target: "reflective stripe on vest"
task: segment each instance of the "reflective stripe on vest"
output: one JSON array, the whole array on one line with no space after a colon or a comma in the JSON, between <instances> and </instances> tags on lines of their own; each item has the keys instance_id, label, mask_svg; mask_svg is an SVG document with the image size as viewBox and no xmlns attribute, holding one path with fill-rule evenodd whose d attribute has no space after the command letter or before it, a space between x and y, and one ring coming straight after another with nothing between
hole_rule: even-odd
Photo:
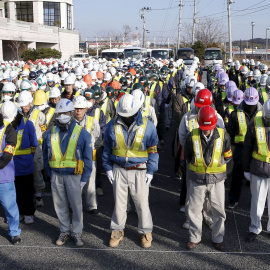
<instances>
[{"instance_id":1,"label":"reflective stripe on vest","mask_svg":"<svg viewBox=\"0 0 270 270\"><path fill-rule=\"evenodd\" d=\"M239 129L239 134L235 136L234 142L237 143L244 142L245 136L247 131L247 127L245 113L242 111L237 110L237 114Z\"/></svg>"},{"instance_id":2,"label":"reflective stripe on vest","mask_svg":"<svg viewBox=\"0 0 270 270\"><path fill-rule=\"evenodd\" d=\"M199 128L192 130L192 134L193 150L195 155L195 160L194 164L190 163L189 164L189 169L197 173L206 174L215 174L222 173L226 172L226 164L221 165L221 156L223 148L224 134L224 130L219 128L217 128L218 131L220 136L219 138L215 140L214 145L211 162L208 166L206 165L204 160L201 142Z\"/></svg>"},{"instance_id":3,"label":"reflective stripe on vest","mask_svg":"<svg viewBox=\"0 0 270 270\"><path fill-rule=\"evenodd\" d=\"M105 101L101 107L102 112L103 110L104 115L106 115L107 108L108 104L108 98L106 98Z\"/></svg>"},{"instance_id":4,"label":"reflective stripe on vest","mask_svg":"<svg viewBox=\"0 0 270 270\"><path fill-rule=\"evenodd\" d=\"M145 101L145 108L144 108L142 116L144 117L148 117L149 116L150 104L151 99L150 96L146 96Z\"/></svg>"},{"instance_id":5,"label":"reflective stripe on vest","mask_svg":"<svg viewBox=\"0 0 270 270\"><path fill-rule=\"evenodd\" d=\"M155 97L155 90L157 82L155 81L154 81L151 87L149 95L152 99L153 98Z\"/></svg>"},{"instance_id":6,"label":"reflective stripe on vest","mask_svg":"<svg viewBox=\"0 0 270 270\"><path fill-rule=\"evenodd\" d=\"M118 124L114 123L114 128L116 140L116 147L112 149L112 154L116 156L122 157L139 158L147 158L148 154L147 150L143 150L142 151L141 146L144 136L148 120L147 118L143 118L143 125L142 125L137 129L132 145L128 148L126 144L123 132L122 126Z\"/></svg>"},{"instance_id":7,"label":"reflective stripe on vest","mask_svg":"<svg viewBox=\"0 0 270 270\"><path fill-rule=\"evenodd\" d=\"M189 132L190 132L195 129L199 128L198 121L197 123L197 118L195 117L192 119L190 119L191 111L189 111L189 116L188 120L189 128Z\"/></svg>"},{"instance_id":8,"label":"reflective stripe on vest","mask_svg":"<svg viewBox=\"0 0 270 270\"><path fill-rule=\"evenodd\" d=\"M60 144L59 132L56 131L56 126L53 127L51 135L52 159L49 162L50 167L53 168L76 168L77 166L77 160L75 154L75 152L77 144L82 128L81 126L77 125L75 125L75 126L69 140L65 155L63 157L61 149Z\"/></svg>"},{"instance_id":9,"label":"reflective stripe on vest","mask_svg":"<svg viewBox=\"0 0 270 270\"><path fill-rule=\"evenodd\" d=\"M239 88L242 84L242 80L241 75L238 75Z\"/></svg>"},{"instance_id":10,"label":"reflective stripe on vest","mask_svg":"<svg viewBox=\"0 0 270 270\"><path fill-rule=\"evenodd\" d=\"M264 103L268 100L268 96L266 92L266 89L264 88L262 88L261 91Z\"/></svg>"},{"instance_id":11,"label":"reflective stripe on vest","mask_svg":"<svg viewBox=\"0 0 270 270\"><path fill-rule=\"evenodd\" d=\"M117 103L118 105L119 100L116 99L114 103L115 108L117 108Z\"/></svg>"},{"instance_id":12,"label":"reflective stripe on vest","mask_svg":"<svg viewBox=\"0 0 270 270\"><path fill-rule=\"evenodd\" d=\"M21 145L24 131L24 128L20 130L18 130L17 137L17 142L15 150L15 154L13 155L28 155L32 153L31 148L23 149L21 149ZM24 122L24 127L25 127L27 120L27 118L23 118Z\"/></svg>"},{"instance_id":13,"label":"reflective stripe on vest","mask_svg":"<svg viewBox=\"0 0 270 270\"><path fill-rule=\"evenodd\" d=\"M4 126L0 131L0 153L2 153L2 146L1 148L2 144L2 143L6 129L10 123L4 120L3 122Z\"/></svg>"},{"instance_id":14,"label":"reflective stripe on vest","mask_svg":"<svg viewBox=\"0 0 270 270\"><path fill-rule=\"evenodd\" d=\"M50 107L50 108L46 114L46 122L47 128L54 114L55 110L55 108Z\"/></svg>"},{"instance_id":15,"label":"reflective stripe on vest","mask_svg":"<svg viewBox=\"0 0 270 270\"><path fill-rule=\"evenodd\" d=\"M256 137L258 149L258 152L254 151L253 150L252 157L255 159L259 160L263 162L270 163L270 152L267 145L265 128L264 125L263 120L262 113L260 110L256 115L254 121L255 129L256 133Z\"/></svg>"},{"instance_id":16,"label":"reflective stripe on vest","mask_svg":"<svg viewBox=\"0 0 270 270\"><path fill-rule=\"evenodd\" d=\"M50 91L48 91L46 92L47 100L48 102L49 100L49 95Z\"/></svg>"},{"instance_id":17,"label":"reflective stripe on vest","mask_svg":"<svg viewBox=\"0 0 270 270\"><path fill-rule=\"evenodd\" d=\"M162 92L163 88L164 82L160 81L159 80L159 85Z\"/></svg>"},{"instance_id":18,"label":"reflective stripe on vest","mask_svg":"<svg viewBox=\"0 0 270 270\"><path fill-rule=\"evenodd\" d=\"M222 91L221 93L222 95L222 99L225 99L226 97L226 91Z\"/></svg>"},{"instance_id":19,"label":"reflective stripe on vest","mask_svg":"<svg viewBox=\"0 0 270 270\"><path fill-rule=\"evenodd\" d=\"M183 98L184 103L187 103L188 109L189 112L190 110L190 103L188 99L186 97L182 96Z\"/></svg>"},{"instance_id":20,"label":"reflective stripe on vest","mask_svg":"<svg viewBox=\"0 0 270 270\"><path fill-rule=\"evenodd\" d=\"M94 119L95 118L99 123L100 117L100 108L96 108L95 111Z\"/></svg>"},{"instance_id":21,"label":"reflective stripe on vest","mask_svg":"<svg viewBox=\"0 0 270 270\"><path fill-rule=\"evenodd\" d=\"M87 116L85 128L85 130L91 134L93 129L94 120L95 118L91 116Z\"/></svg>"},{"instance_id":22,"label":"reflective stripe on vest","mask_svg":"<svg viewBox=\"0 0 270 270\"><path fill-rule=\"evenodd\" d=\"M36 109L34 109L32 115L29 119L34 125L35 128L36 126L36 122L38 118L40 111Z\"/></svg>"}]
</instances>

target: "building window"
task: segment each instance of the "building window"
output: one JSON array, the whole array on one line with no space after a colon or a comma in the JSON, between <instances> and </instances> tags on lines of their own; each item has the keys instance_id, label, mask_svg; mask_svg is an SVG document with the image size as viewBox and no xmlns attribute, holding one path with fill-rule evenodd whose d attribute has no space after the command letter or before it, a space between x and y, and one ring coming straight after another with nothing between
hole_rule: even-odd
<instances>
[{"instance_id":1,"label":"building window","mask_svg":"<svg viewBox=\"0 0 270 270\"><path fill-rule=\"evenodd\" d=\"M15 2L16 6L16 16L17 20L28 22L33 22L33 2L27 1L25 2Z\"/></svg>"},{"instance_id":2,"label":"building window","mask_svg":"<svg viewBox=\"0 0 270 270\"><path fill-rule=\"evenodd\" d=\"M61 27L61 23L60 8L60 3L58 2L43 2L44 23L45 25Z\"/></svg>"},{"instance_id":3,"label":"building window","mask_svg":"<svg viewBox=\"0 0 270 270\"><path fill-rule=\"evenodd\" d=\"M71 5L69 4L67 4L67 29L71 30L72 28L72 22L71 9Z\"/></svg>"},{"instance_id":4,"label":"building window","mask_svg":"<svg viewBox=\"0 0 270 270\"><path fill-rule=\"evenodd\" d=\"M5 13L5 18L8 18L9 17L8 10L8 2L6 2L4 3Z\"/></svg>"}]
</instances>

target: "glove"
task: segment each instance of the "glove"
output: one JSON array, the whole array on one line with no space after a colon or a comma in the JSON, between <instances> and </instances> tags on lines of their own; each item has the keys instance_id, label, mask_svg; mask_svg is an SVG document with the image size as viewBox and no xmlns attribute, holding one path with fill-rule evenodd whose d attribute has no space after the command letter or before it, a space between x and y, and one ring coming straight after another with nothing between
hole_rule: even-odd
<instances>
[{"instance_id":1,"label":"glove","mask_svg":"<svg viewBox=\"0 0 270 270\"><path fill-rule=\"evenodd\" d=\"M146 174L145 179L146 184L149 186L153 178L153 175L149 174Z\"/></svg>"},{"instance_id":2,"label":"glove","mask_svg":"<svg viewBox=\"0 0 270 270\"><path fill-rule=\"evenodd\" d=\"M112 170L106 172L108 178L111 183L112 184L113 184L114 178Z\"/></svg>"},{"instance_id":3,"label":"glove","mask_svg":"<svg viewBox=\"0 0 270 270\"><path fill-rule=\"evenodd\" d=\"M80 182L81 192L86 184L86 182Z\"/></svg>"},{"instance_id":4,"label":"glove","mask_svg":"<svg viewBox=\"0 0 270 270\"><path fill-rule=\"evenodd\" d=\"M244 175L247 180L251 181L251 176L250 172L244 172Z\"/></svg>"}]
</instances>

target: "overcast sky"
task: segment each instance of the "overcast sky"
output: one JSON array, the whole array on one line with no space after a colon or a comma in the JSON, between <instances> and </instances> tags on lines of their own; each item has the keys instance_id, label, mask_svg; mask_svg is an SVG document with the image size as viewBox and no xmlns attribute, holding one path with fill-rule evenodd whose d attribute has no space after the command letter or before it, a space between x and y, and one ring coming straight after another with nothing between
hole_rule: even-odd
<instances>
[{"instance_id":1,"label":"overcast sky","mask_svg":"<svg viewBox=\"0 0 270 270\"><path fill-rule=\"evenodd\" d=\"M74 21L75 29L80 31L84 41L86 37L91 38L98 36L101 37L106 33L110 32L119 33L123 32L123 25L129 25L135 33L137 28L141 34L143 24L140 15L140 10L144 7L151 7L152 11L146 12L146 29L150 32L147 36L147 40L153 41L155 36L157 43L161 42L165 42L168 38L172 41L177 39L179 14L179 6L180 0L137 0L133 1L127 0L102 0L98 1L90 0L73 0L74 8ZM270 0L233 0L236 2L231 4L232 26L232 36L233 40L246 39L251 39L251 22L255 21L254 34L254 38L266 38L266 28L270 26ZM205 17L211 17L219 20L227 34L228 33L227 0L197 0L197 18L203 21ZM194 5L194 0L183 0L182 17L182 26L186 27L187 24L191 24L192 20ZM182 35L184 35L184 29L182 29ZM270 37L270 31L268 31L268 37Z\"/></svg>"}]
</instances>

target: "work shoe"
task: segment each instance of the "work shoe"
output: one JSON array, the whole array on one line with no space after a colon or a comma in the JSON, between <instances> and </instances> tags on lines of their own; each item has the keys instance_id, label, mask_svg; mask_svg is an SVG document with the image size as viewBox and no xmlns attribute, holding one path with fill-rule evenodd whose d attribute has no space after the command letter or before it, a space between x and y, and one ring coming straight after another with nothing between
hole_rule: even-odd
<instances>
[{"instance_id":1,"label":"work shoe","mask_svg":"<svg viewBox=\"0 0 270 270\"><path fill-rule=\"evenodd\" d=\"M189 221L185 221L182 227L185 229L189 230Z\"/></svg>"},{"instance_id":2,"label":"work shoe","mask_svg":"<svg viewBox=\"0 0 270 270\"><path fill-rule=\"evenodd\" d=\"M97 188L96 190L96 194L99 196L103 196L104 194L103 190L101 188Z\"/></svg>"},{"instance_id":3,"label":"work shoe","mask_svg":"<svg viewBox=\"0 0 270 270\"><path fill-rule=\"evenodd\" d=\"M123 241L124 236L124 232L123 230L121 231L113 231L111 234L111 238L109 244L109 246L115 248L116 246L117 248L119 244L122 240Z\"/></svg>"},{"instance_id":4,"label":"work shoe","mask_svg":"<svg viewBox=\"0 0 270 270\"><path fill-rule=\"evenodd\" d=\"M185 213L185 205L181 205L183 206L180 206L180 211L181 213Z\"/></svg>"},{"instance_id":5,"label":"work shoe","mask_svg":"<svg viewBox=\"0 0 270 270\"><path fill-rule=\"evenodd\" d=\"M12 244L15 245L19 244L21 242L21 238L18 236L13 236L11 239Z\"/></svg>"},{"instance_id":6,"label":"work shoe","mask_svg":"<svg viewBox=\"0 0 270 270\"><path fill-rule=\"evenodd\" d=\"M36 197L36 207L43 207L44 205L44 203L42 197Z\"/></svg>"},{"instance_id":7,"label":"work shoe","mask_svg":"<svg viewBox=\"0 0 270 270\"><path fill-rule=\"evenodd\" d=\"M224 251L224 242L219 243L215 243L213 242L215 248L219 251Z\"/></svg>"},{"instance_id":8,"label":"work shoe","mask_svg":"<svg viewBox=\"0 0 270 270\"><path fill-rule=\"evenodd\" d=\"M65 243L70 237L70 235L66 233L61 233L57 241L56 240L56 245L61 246L64 244L65 244Z\"/></svg>"},{"instance_id":9,"label":"work shoe","mask_svg":"<svg viewBox=\"0 0 270 270\"><path fill-rule=\"evenodd\" d=\"M187 245L187 249L190 250L195 249L200 242L196 243L193 242L189 242Z\"/></svg>"},{"instance_id":10,"label":"work shoe","mask_svg":"<svg viewBox=\"0 0 270 270\"><path fill-rule=\"evenodd\" d=\"M22 221L24 219L24 215L19 215L19 221Z\"/></svg>"},{"instance_id":11,"label":"work shoe","mask_svg":"<svg viewBox=\"0 0 270 270\"><path fill-rule=\"evenodd\" d=\"M99 213L97 209L91 209L93 210L89 210L89 213L92 215L98 215Z\"/></svg>"},{"instance_id":12,"label":"work shoe","mask_svg":"<svg viewBox=\"0 0 270 270\"><path fill-rule=\"evenodd\" d=\"M84 245L84 242L82 240L82 235L80 234L75 234L73 237L75 244L77 247L80 247Z\"/></svg>"},{"instance_id":13,"label":"work shoe","mask_svg":"<svg viewBox=\"0 0 270 270\"><path fill-rule=\"evenodd\" d=\"M227 206L227 208L232 209L234 209L238 204L238 202L235 202L231 201Z\"/></svg>"},{"instance_id":14,"label":"work shoe","mask_svg":"<svg viewBox=\"0 0 270 270\"><path fill-rule=\"evenodd\" d=\"M259 235L252 232L249 232L247 236L246 237L246 241L249 242L254 242L256 238L256 237Z\"/></svg>"},{"instance_id":15,"label":"work shoe","mask_svg":"<svg viewBox=\"0 0 270 270\"><path fill-rule=\"evenodd\" d=\"M149 248L151 247L152 237L152 233L147 233L143 235L142 234L141 242L141 246L144 248Z\"/></svg>"},{"instance_id":16,"label":"work shoe","mask_svg":"<svg viewBox=\"0 0 270 270\"><path fill-rule=\"evenodd\" d=\"M26 224L30 224L34 223L34 217L32 216L24 216L24 223Z\"/></svg>"}]
</instances>

